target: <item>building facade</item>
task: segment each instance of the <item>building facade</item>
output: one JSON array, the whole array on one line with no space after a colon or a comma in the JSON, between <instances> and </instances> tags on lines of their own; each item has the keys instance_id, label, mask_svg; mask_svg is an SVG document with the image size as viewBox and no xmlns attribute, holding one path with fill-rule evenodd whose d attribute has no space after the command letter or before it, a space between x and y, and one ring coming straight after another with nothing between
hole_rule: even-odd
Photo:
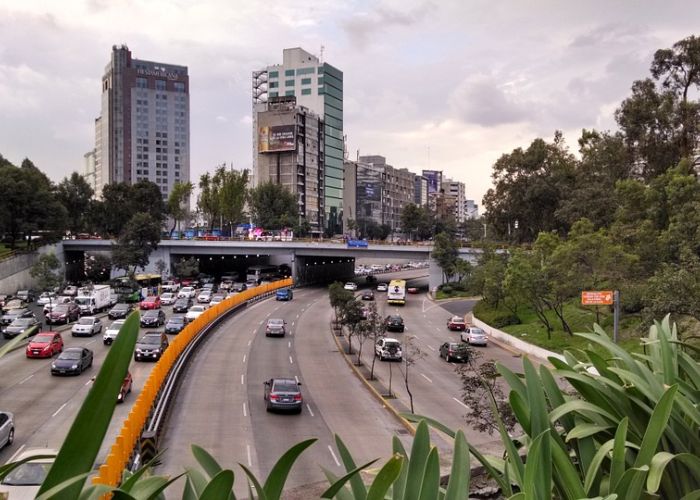
<instances>
[{"instance_id":1,"label":"building facade","mask_svg":"<svg viewBox=\"0 0 700 500\"><path fill-rule=\"evenodd\" d=\"M424 207L424 208L428 206L428 179L420 175L415 175L414 180L414 204L420 207Z\"/></svg>"},{"instance_id":2,"label":"building facade","mask_svg":"<svg viewBox=\"0 0 700 500\"><path fill-rule=\"evenodd\" d=\"M157 184L164 198L168 196L176 182L190 182L189 80L187 67L178 65L134 59L127 46L113 46L110 63L106 66L102 81L101 115L95 120L95 159L100 181L96 190L98 196L105 184L119 182L134 183L144 179Z\"/></svg>"},{"instance_id":3,"label":"building facade","mask_svg":"<svg viewBox=\"0 0 700 500\"><path fill-rule=\"evenodd\" d=\"M465 202L465 213L466 219L479 219L479 207L477 203L473 200L466 199Z\"/></svg>"},{"instance_id":4,"label":"building facade","mask_svg":"<svg viewBox=\"0 0 700 500\"><path fill-rule=\"evenodd\" d=\"M305 107L297 106L295 96L287 97L272 97L258 107L256 148L258 152L256 160L256 182L261 183L271 181L284 186L297 197L300 223L307 222L312 234L319 235L323 232L322 216L324 207L323 186L324 143L323 130L323 120Z\"/></svg>"},{"instance_id":5,"label":"building facade","mask_svg":"<svg viewBox=\"0 0 700 500\"><path fill-rule=\"evenodd\" d=\"M83 176L85 180L90 186L95 194L97 191L98 185L101 185L101 179L98 178L98 173L96 167L96 154L94 149L84 154L84 159Z\"/></svg>"},{"instance_id":6,"label":"building facade","mask_svg":"<svg viewBox=\"0 0 700 500\"><path fill-rule=\"evenodd\" d=\"M346 234L351 233L356 234L349 223L352 220L355 224L358 220L357 207L357 171L358 163L350 160L344 160L344 167L343 200L343 216L344 218L343 225Z\"/></svg>"},{"instance_id":7,"label":"building facade","mask_svg":"<svg viewBox=\"0 0 700 500\"><path fill-rule=\"evenodd\" d=\"M343 232L343 187L344 167L343 116L343 72L300 48L283 49L283 62L279 65L272 65L257 71L253 72L253 116L254 134L257 135L259 126L257 115L263 108L263 104L272 98L294 96L298 105L309 109L321 118L323 122L324 163L323 168L323 206L322 223L327 234L339 234ZM258 155L257 146L254 146L253 163L253 181L256 186L261 180L257 166Z\"/></svg>"},{"instance_id":8,"label":"building facade","mask_svg":"<svg viewBox=\"0 0 700 500\"><path fill-rule=\"evenodd\" d=\"M449 179L445 179L442 184L443 191L446 198L450 199L454 206L453 214L456 222L459 224L463 223L466 219L465 205L466 201L465 192L465 186L463 182L455 181Z\"/></svg>"},{"instance_id":9,"label":"building facade","mask_svg":"<svg viewBox=\"0 0 700 500\"><path fill-rule=\"evenodd\" d=\"M422 176L427 179L427 207L434 212L436 211L442 188L443 175L442 171L432 170L422 170Z\"/></svg>"}]
</instances>

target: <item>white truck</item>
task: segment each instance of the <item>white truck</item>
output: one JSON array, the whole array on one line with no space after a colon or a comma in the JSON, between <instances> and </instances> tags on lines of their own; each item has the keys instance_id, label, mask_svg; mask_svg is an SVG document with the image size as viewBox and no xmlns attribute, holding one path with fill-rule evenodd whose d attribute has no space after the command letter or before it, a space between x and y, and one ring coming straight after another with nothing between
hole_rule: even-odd
<instances>
[{"instance_id":1,"label":"white truck","mask_svg":"<svg viewBox=\"0 0 700 500\"><path fill-rule=\"evenodd\" d=\"M75 299L75 303L79 306L81 315L93 315L108 308L110 304L110 296L112 291L109 285L96 285L90 288L86 287L80 289L78 294Z\"/></svg>"}]
</instances>

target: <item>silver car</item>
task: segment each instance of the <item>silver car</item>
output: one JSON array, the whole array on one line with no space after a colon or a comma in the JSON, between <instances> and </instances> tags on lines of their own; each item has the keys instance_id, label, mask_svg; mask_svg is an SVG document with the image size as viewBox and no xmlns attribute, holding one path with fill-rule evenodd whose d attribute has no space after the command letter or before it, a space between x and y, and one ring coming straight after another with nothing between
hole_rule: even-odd
<instances>
[{"instance_id":1,"label":"silver car","mask_svg":"<svg viewBox=\"0 0 700 500\"><path fill-rule=\"evenodd\" d=\"M487 346L488 342L488 338L486 333L483 329L476 327L470 326L465 329L461 334L461 340L471 345Z\"/></svg>"},{"instance_id":2,"label":"silver car","mask_svg":"<svg viewBox=\"0 0 700 500\"><path fill-rule=\"evenodd\" d=\"M9 412L0 412L0 450L4 447L12 444L14 440L14 421L13 414Z\"/></svg>"}]
</instances>

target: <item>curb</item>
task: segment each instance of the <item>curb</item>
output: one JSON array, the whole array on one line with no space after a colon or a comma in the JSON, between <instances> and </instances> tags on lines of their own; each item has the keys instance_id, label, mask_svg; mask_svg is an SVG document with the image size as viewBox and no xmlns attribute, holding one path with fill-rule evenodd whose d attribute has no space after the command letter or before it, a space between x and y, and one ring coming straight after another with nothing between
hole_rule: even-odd
<instances>
[{"instance_id":1,"label":"curb","mask_svg":"<svg viewBox=\"0 0 700 500\"><path fill-rule=\"evenodd\" d=\"M347 354L346 354L341 345L336 334L331 330L330 332L339 351L356 376L382 404L414 437L415 435L416 429L410 422L400 415L396 409L371 385L359 371Z\"/></svg>"}]
</instances>

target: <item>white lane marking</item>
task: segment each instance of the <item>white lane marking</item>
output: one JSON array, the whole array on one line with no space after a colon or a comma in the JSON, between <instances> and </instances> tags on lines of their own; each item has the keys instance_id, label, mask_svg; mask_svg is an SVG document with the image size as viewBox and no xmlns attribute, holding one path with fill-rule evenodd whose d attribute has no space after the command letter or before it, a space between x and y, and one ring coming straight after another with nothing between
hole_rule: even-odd
<instances>
[{"instance_id":1,"label":"white lane marking","mask_svg":"<svg viewBox=\"0 0 700 500\"><path fill-rule=\"evenodd\" d=\"M244 385L244 374L241 374L241 385Z\"/></svg>"},{"instance_id":2,"label":"white lane marking","mask_svg":"<svg viewBox=\"0 0 700 500\"><path fill-rule=\"evenodd\" d=\"M328 447L328 448L333 458L333 459L338 467L341 465L336 456L333 450L329 444Z\"/></svg>"},{"instance_id":3,"label":"white lane marking","mask_svg":"<svg viewBox=\"0 0 700 500\"><path fill-rule=\"evenodd\" d=\"M437 350L436 349L430 345L427 345L427 347L433 351Z\"/></svg>"},{"instance_id":4,"label":"white lane marking","mask_svg":"<svg viewBox=\"0 0 700 500\"><path fill-rule=\"evenodd\" d=\"M296 382L297 382L298 385L299 381L298 376L294 375L296 376L294 377Z\"/></svg>"},{"instance_id":5,"label":"white lane marking","mask_svg":"<svg viewBox=\"0 0 700 500\"><path fill-rule=\"evenodd\" d=\"M243 358L242 362L245 363L246 361L246 356L248 355L244 354L243 357Z\"/></svg>"},{"instance_id":6,"label":"white lane marking","mask_svg":"<svg viewBox=\"0 0 700 500\"><path fill-rule=\"evenodd\" d=\"M313 418L315 416L309 404L307 404L307 407L308 411Z\"/></svg>"},{"instance_id":7,"label":"white lane marking","mask_svg":"<svg viewBox=\"0 0 700 500\"><path fill-rule=\"evenodd\" d=\"M296 319L298 319L300 315L298 313L296 316ZM303 312L303 309L302 310Z\"/></svg>"},{"instance_id":8,"label":"white lane marking","mask_svg":"<svg viewBox=\"0 0 700 500\"><path fill-rule=\"evenodd\" d=\"M243 403L243 413L244 417L247 417L247 414L246 403Z\"/></svg>"},{"instance_id":9,"label":"white lane marking","mask_svg":"<svg viewBox=\"0 0 700 500\"><path fill-rule=\"evenodd\" d=\"M33 374L31 375L30 375L25 378L21 381L20 380L19 384L22 384L30 379L35 375Z\"/></svg>"},{"instance_id":10,"label":"white lane marking","mask_svg":"<svg viewBox=\"0 0 700 500\"><path fill-rule=\"evenodd\" d=\"M92 380L88 380L84 385L84 386L88 386L91 382L92 384Z\"/></svg>"},{"instance_id":11,"label":"white lane marking","mask_svg":"<svg viewBox=\"0 0 700 500\"><path fill-rule=\"evenodd\" d=\"M293 361L292 356L289 356L290 365L291 364L293 364Z\"/></svg>"},{"instance_id":12,"label":"white lane marking","mask_svg":"<svg viewBox=\"0 0 700 500\"><path fill-rule=\"evenodd\" d=\"M293 327L295 325L295 321L293 321L292 324Z\"/></svg>"},{"instance_id":13,"label":"white lane marking","mask_svg":"<svg viewBox=\"0 0 700 500\"><path fill-rule=\"evenodd\" d=\"M454 397L452 399L458 403L459 404L463 406L464 408L468 410L469 408L468 406L461 401Z\"/></svg>"},{"instance_id":14,"label":"white lane marking","mask_svg":"<svg viewBox=\"0 0 700 500\"><path fill-rule=\"evenodd\" d=\"M442 330L438 327L436 327L436 330L439 332Z\"/></svg>"},{"instance_id":15,"label":"white lane marking","mask_svg":"<svg viewBox=\"0 0 700 500\"><path fill-rule=\"evenodd\" d=\"M58 410L52 414L52 417L54 417L58 415L62 410L63 409L64 409L66 405L67 407L67 403L64 403L64 404L60 406Z\"/></svg>"},{"instance_id":16,"label":"white lane marking","mask_svg":"<svg viewBox=\"0 0 700 500\"><path fill-rule=\"evenodd\" d=\"M89 345L95 342L97 340L95 339L94 339L90 341L85 344L85 345Z\"/></svg>"},{"instance_id":17,"label":"white lane marking","mask_svg":"<svg viewBox=\"0 0 700 500\"><path fill-rule=\"evenodd\" d=\"M263 324L264 320L262 320L258 323L261 325Z\"/></svg>"},{"instance_id":18,"label":"white lane marking","mask_svg":"<svg viewBox=\"0 0 700 500\"><path fill-rule=\"evenodd\" d=\"M251 467L252 467L251 453L250 445L246 445L247 451L247 456L248 466Z\"/></svg>"},{"instance_id":19,"label":"white lane marking","mask_svg":"<svg viewBox=\"0 0 700 500\"><path fill-rule=\"evenodd\" d=\"M288 347L291 348L291 341L288 342Z\"/></svg>"},{"instance_id":20,"label":"white lane marking","mask_svg":"<svg viewBox=\"0 0 700 500\"><path fill-rule=\"evenodd\" d=\"M290 336L293 336L293 333L290 329L289 335L290 333Z\"/></svg>"},{"instance_id":21,"label":"white lane marking","mask_svg":"<svg viewBox=\"0 0 700 500\"><path fill-rule=\"evenodd\" d=\"M250 339L248 342L248 346L250 346L252 342ZM252 332L255 333L255 332L256 331Z\"/></svg>"},{"instance_id":22,"label":"white lane marking","mask_svg":"<svg viewBox=\"0 0 700 500\"><path fill-rule=\"evenodd\" d=\"M432 383L432 380L428 377L422 373L420 375L424 378L429 382Z\"/></svg>"},{"instance_id":23,"label":"white lane marking","mask_svg":"<svg viewBox=\"0 0 700 500\"><path fill-rule=\"evenodd\" d=\"M17 450L10 458L8 463L14 462L16 458L26 446L25 444L22 444Z\"/></svg>"},{"instance_id":24,"label":"white lane marking","mask_svg":"<svg viewBox=\"0 0 700 500\"><path fill-rule=\"evenodd\" d=\"M253 329L252 333L255 334L257 331L257 329ZM250 341L249 344L250 346Z\"/></svg>"}]
</instances>

